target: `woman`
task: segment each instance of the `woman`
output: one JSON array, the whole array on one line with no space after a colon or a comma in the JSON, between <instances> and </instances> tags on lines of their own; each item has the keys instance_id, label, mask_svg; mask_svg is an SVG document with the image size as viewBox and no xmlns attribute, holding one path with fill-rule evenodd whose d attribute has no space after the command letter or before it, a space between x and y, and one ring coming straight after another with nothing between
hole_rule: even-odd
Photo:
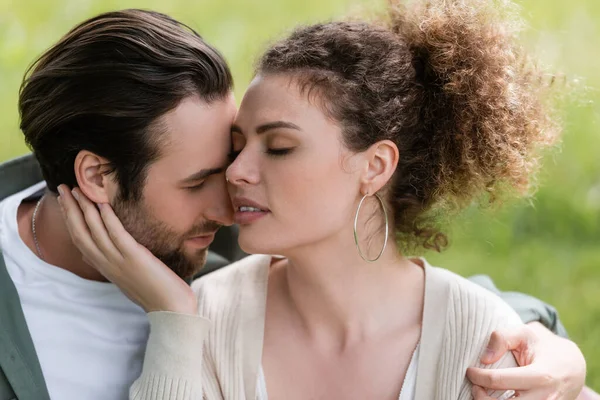
<instances>
[{"instance_id":1,"label":"woman","mask_svg":"<svg viewBox=\"0 0 600 400\"><path fill-rule=\"evenodd\" d=\"M140 288L129 295L150 311L164 309L181 313L150 313L153 327L142 375L132 389L132 398L284 399L468 399L472 397L466 369L478 364L492 331L521 324L515 313L496 297L448 271L430 266L424 259L403 256L420 248L442 249L448 240L435 226L435 216L483 197L496 198L506 191L526 192L537 165L536 150L552 142L559 130L543 102L544 82L516 44L508 12L482 0L448 2L439 0L409 10L394 4L385 23L338 22L302 27L264 53L256 76L244 98L232 132L233 155L226 174L240 232L240 245L246 252L281 256L254 255L194 283L198 304L175 300L170 306L158 305L164 288ZM127 263L156 266L159 262L137 245L123 230L107 205L99 206L117 253L128 254L117 267L127 270ZM120 286L130 277L114 272L97 249L81 249L88 259ZM514 357L509 353L491 368L517 366ZM89 225L96 238L108 236L101 223ZM489 392L493 398L510 398L514 392Z\"/></svg>"}]
</instances>

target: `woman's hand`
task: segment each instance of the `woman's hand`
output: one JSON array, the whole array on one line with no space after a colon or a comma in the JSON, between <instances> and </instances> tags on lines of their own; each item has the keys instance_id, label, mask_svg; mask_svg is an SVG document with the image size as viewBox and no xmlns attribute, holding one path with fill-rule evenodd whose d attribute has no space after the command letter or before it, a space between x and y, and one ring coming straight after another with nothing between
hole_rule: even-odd
<instances>
[{"instance_id":1,"label":"woman's hand","mask_svg":"<svg viewBox=\"0 0 600 400\"><path fill-rule=\"evenodd\" d=\"M197 314L197 301L192 289L170 269L139 243L126 231L109 204L94 205L80 190L75 189L71 192L64 184L59 189L59 201L72 240L83 256L85 262L98 270L102 275L115 284L133 301L142 307L146 312L159 311L169 311L190 314Z\"/></svg>"},{"instance_id":2,"label":"woman's hand","mask_svg":"<svg viewBox=\"0 0 600 400\"><path fill-rule=\"evenodd\" d=\"M491 337L486 354L481 361L485 364L491 364L499 360L507 351L511 351L520 367L501 369L489 369L469 368L467 375L473 384L473 395L476 400L484 400L491 399L483 388L497 390L516 390L519 399L528 400L570 400L577 399L585 383L586 365L583 355L575 343L554 334L538 322L508 330L494 332Z\"/></svg>"}]
</instances>

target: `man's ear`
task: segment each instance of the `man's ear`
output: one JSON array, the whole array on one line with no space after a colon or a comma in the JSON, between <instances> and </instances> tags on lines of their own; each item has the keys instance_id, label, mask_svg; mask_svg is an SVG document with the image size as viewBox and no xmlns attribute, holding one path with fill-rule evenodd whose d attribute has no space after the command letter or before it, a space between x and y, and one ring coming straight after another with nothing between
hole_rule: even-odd
<instances>
[{"instance_id":1,"label":"man's ear","mask_svg":"<svg viewBox=\"0 0 600 400\"><path fill-rule=\"evenodd\" d=\"M382 187L386 185L393 175L399 162L399 152L396 144L389 140L383 140L372 145L365 153L367 162L365 168L361 181L361 192L364 194L368 193L373 194L379 191Z\"/></svg>"},{"instance_id":2,"label":"man's ear","mask_svg":"<svg viewBox=\"0 0 600 400\"><path fill-rule=\"evenodd\" d=\"M92 202L99 203L109 203L114 196L117 186L110 173L110 165L107 159L106 159L86 150L82 150L77 154L74 164L74 170L77 182L80 189Z\"/></svg>"}]
</instances>

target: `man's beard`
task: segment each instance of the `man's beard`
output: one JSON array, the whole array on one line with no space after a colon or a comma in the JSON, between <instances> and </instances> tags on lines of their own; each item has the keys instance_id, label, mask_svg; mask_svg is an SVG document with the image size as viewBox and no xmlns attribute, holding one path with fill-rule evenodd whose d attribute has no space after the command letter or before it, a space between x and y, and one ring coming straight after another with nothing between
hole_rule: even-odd
<instances>
[{"instance_id":1,"label":"man's beard","mask_svg":"<svg viewBox=\"0 0 600 400\"><path fill-rule=\"evenodd\" d=\"M143 200L135 201L124 200L116 198L113 205L113 209L125 228L137 242L145 247L164 263L180 277L186 280L190 279L199 272L206 262L207 249L200 249L190 256L186 254L184 248L184 240L197 236L214 232L222 226L214 221L208 221L200 225L193 226L190 230L182 234L174 231L164 222L157 219L146 209Z\"/></svg>"}]
</instances>

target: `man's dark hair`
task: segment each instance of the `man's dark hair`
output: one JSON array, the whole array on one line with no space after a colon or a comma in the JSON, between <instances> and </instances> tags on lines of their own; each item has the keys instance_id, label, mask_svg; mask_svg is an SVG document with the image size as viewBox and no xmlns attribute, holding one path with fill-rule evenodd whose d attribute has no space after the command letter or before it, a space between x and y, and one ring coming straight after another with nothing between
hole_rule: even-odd
<instances>
[{"instance_id":1,"label":"man's dark hair","mask_svg":"<svg viewBox=\"0 0 600 400\"><path fill-rule=\"evenodd\" d=\"M20 90L19 107L21 122L20 126L27 142L39 162L49 189L54 192L59 184L64 183L72 187L77 185L73 162L80 151L87 150L107 159L119 185L121 198L138 200L141 196L148 165L160 156L160 117L177 106L184 98L195 95L208 102L224 99L232 89L233 82L230 71L222 55L207 43L191 28L165 15L156 12L132 9L102 14L78 25L38 59L27 71Z\"/></svg>"}]
</instances>

